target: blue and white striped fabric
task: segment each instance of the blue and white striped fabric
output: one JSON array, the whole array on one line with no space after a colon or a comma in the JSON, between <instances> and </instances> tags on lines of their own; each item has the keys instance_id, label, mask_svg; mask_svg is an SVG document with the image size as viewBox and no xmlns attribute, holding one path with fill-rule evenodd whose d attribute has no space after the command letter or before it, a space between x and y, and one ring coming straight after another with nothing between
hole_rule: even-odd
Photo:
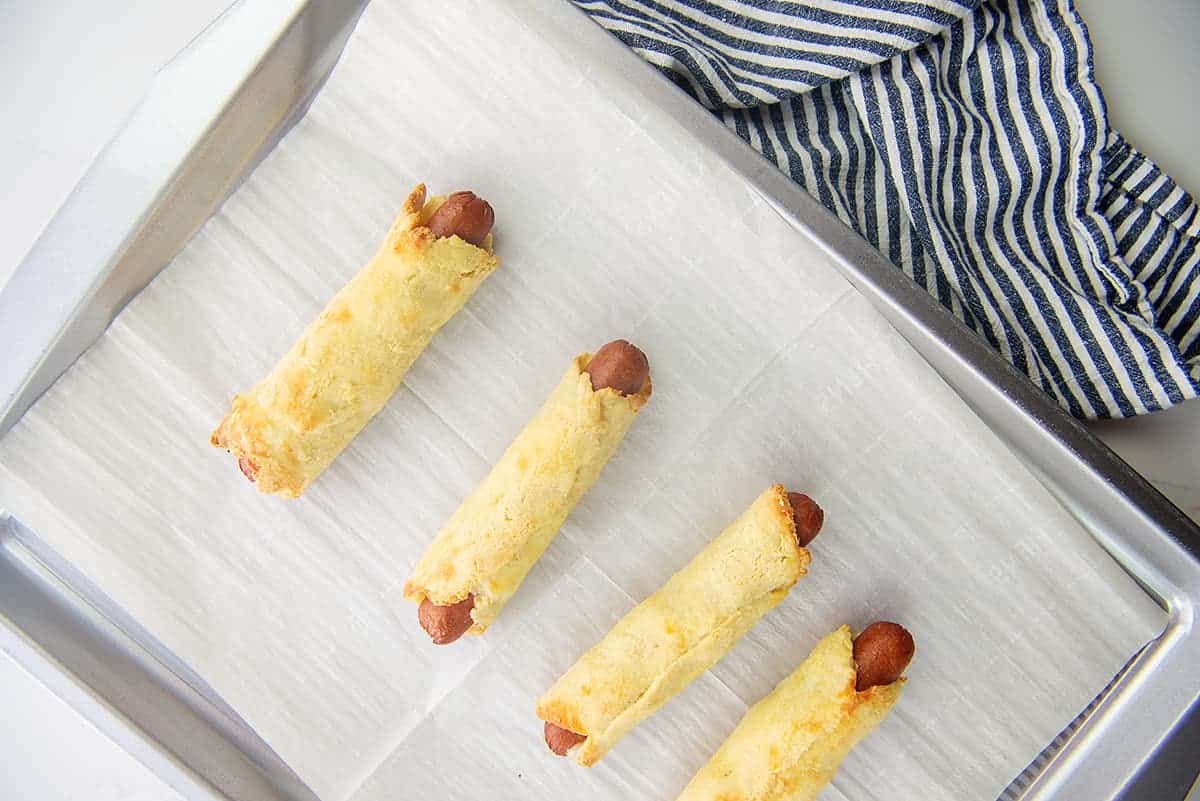
<instances>
[{"instance_id":1,"label":"blue and white striped fabric","mask_svg":"<svg viewBox=\"0 0 1200 801\"><path fill-rule=\"evenodd\" d=\"M1108 126L1102 96L1092 76L1089 35L1069 0L615 0L576 0L577 5L668 75L863 236L1073 414L1087 418L1129 416L1173 405L1200 392L1200 211L1192 199Z\"/></svg>"}]
</instances>

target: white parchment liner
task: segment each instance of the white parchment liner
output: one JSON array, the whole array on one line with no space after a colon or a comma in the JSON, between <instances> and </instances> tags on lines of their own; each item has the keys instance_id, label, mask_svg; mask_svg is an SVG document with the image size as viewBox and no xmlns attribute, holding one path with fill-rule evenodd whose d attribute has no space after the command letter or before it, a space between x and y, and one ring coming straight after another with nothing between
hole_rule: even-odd
<instances>
[{"instance_id":1,"label":"white parchment liner","mask_svg":"<svg viewBox=\"0 0 1200 801\"><path fill-rule=\"evenodd\" d=\"M619 108L587 70L587 54L541 39L522 18L522 3L375 1L310 113L100 339L0 443L0 500L203 676L324 799L672 799L744 712L800 661L819 637L845 621L857 628L879 617L904 622L919 644L908 687L894 715L851 755L824 799L989 800L1076 714L1163 622L1162 614L918 356L822 258L735 175L652 108ZM435 193L471 187L495 205L500 269L433 342L387 407L298 502L259 496L207 437L235 393L251 387L377 246L406 193L420 179ZM545 752L534 699L620 616L688 560L770 482L812 493L828 513L808 577L722 661L588 771ZM431 647L399 589L428 540L540 404L573 355L618 336L637 342L650 356L656 392L617 455L489 634L443 649Z\"/></svg>"}]
</instances>

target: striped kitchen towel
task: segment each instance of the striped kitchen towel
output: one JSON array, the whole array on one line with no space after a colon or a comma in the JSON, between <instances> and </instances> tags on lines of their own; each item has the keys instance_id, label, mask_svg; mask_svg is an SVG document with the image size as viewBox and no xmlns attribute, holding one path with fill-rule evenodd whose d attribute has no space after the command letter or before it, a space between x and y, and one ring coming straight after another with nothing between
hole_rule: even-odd
<instances>
[{"instance_id":1,"label":"striped kitchen towel","mask_svg":"<svg viewBox=\"0 0 1200 801\"><path fill-rule=\"evenodd\" d=\"M1163 408L1199 394L1200 377L1200 211L1194 201L1108 125L1102 97L1093 77L1088 32L1069 0L574 0L582 9L666 74L873 244L1069 411L1085 418L1129 416Z\"/></svg>"}]
</instances>

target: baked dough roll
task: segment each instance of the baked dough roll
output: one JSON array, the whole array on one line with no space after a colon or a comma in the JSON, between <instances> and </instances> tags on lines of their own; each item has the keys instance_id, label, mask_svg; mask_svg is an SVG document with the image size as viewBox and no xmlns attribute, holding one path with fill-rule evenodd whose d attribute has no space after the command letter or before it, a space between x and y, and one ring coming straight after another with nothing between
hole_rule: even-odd
<instances>
[{"instance_id":1,"label":"baked dough roll","mask_svg":"<svg viewBox=\"0 0 1200 801\"><path fill-rule=\"evenodd\" d=\"M384 405L434 334L465 302L497 265L489 232L495 217L489 205L468 191L427 200L423 183L411 192L379 251L335 296L267 376L248 393L235 396L231 410L211 436L211 443L234 454L242 471L262 492L297 498Z\"/></svg>"},{"instance_id":2,"label":"baked dough roll","mask_svg":"<svg viewBox=\"0 0 1200 801\"><path fill-rule=\"evenodd\" d=\"M804 662L771 693L754 705L711 759L690 782L676 801L812 801L831 779L849 750L881 722L898 699L904 680L900 676L914 652L912 637L895 623L875 623L852 643L848 626L843 626L821 640Z\"/></svg>"},{"instance_id":3,"label":"baked dough roll","mask_svg":"<svg viewBox=\"0 0 1200 801\"><path fill-rule=\"evenodd\" d=\"M536 713L545 723L546 744L560 756L572 751L577 762L588 767L595 763L634 726L656 710L720 658L769 610L777 605L805 572L811 556L805 545L815 537L824 518L819 507L808 497L775 485L767 489L738 518L658 590L623 617L600 642L583 655L538 701Z\"/></svg>"},{"instance_id":4,"label":"baked dough roll","mask_svg":"<svg viewBox=\"0 0 1200 801\"><path fill-rule=\"evenodd\" d=\"M493 621L556 534L571 510L596 479L652 392L648 364L642 352L622 339L605 345L594 355L587 353L577 356L534 418L514 440L492 470L443 526L418 562L404 589L404 597L419 603L418 620L436 644L448 644L464 633L481 634Z\"/></svg>"}]
</instances>

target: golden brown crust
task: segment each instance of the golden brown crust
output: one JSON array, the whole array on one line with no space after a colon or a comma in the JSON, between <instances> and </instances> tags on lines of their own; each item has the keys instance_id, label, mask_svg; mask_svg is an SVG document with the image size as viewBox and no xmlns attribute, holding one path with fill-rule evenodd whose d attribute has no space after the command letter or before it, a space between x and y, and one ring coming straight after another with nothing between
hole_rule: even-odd
<instances>
[{"instance_id":1,"label":"golden brown crust","mask_svg":"<svg viewBox=\"0 0 1200 801\"><path fill-rule=\"evenodd\" d=\"M576 761L585 766L594 764L634 726L658 708L719 659L764 614L778 604L808 567L810 553L797 543L790 504L783 486L775 485L764 491L749 507L687 565L618 622L600 642L581 657L540 699L536 711L540 719L588 737L575 752Z\"/></svg>"},{"instance_id":2,"label":"golden brown crust","mask_svg":"<svg viewBox=\"0 0 1200 801\"><path fill-rule=\"evenodd\" d=\"M813 801L833 776L847 752L881 722L899 697L904 680L859 692L855 688L855 671L849 627L843 626L823 639L797 669L750 710L710 760L694 777L676 801Z\"/></svg>"},{"instance_id":3,"label":"golden brown crust","mask_svg":"<svg viewBox=\"0 0 1200 801\"><path fill-rule=\"evenodd\" d=\"M230 412L211 435L211 443L251 462L258 491L295 498L337 455L387 401L435 332L455 313L498 264L489 237L480 248L456 238L439 240L421 224L442 199L425 200L425 185L418 185L409 195L378 252L349 283L338 292L266 378L247 393L235 396Z\"/></svg>"},{"instance_id":4,"label":"golden brown crust","mask_svg":"<svg viewBox=\"0 0 1200 801\"><path fill-rule=\"evenodd\" d=\"M419 603L427 597L440 606L455 603L472 594L475 598L470 634L482 633L513 594L583 494L591 486L652 392L649 379L638 394L626 397L611 389L593 390L585 369L591 354L577 356L540 410L511 444L487 476L442 527L414 569L403 590L406 598Z\"/></svg>"}]
</instances>

